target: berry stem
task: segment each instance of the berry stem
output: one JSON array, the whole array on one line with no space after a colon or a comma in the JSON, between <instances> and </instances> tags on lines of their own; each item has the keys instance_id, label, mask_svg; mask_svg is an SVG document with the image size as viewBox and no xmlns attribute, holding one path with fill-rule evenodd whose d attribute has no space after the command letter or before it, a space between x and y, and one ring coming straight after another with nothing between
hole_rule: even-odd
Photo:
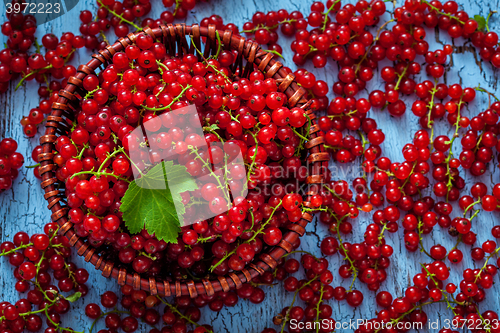
<instances>
[{"instance_id":1,"label":"berry stem","mask_svg":"<svg viewBox=\"0 0 500 333\"><path fill-rule=\"evenodd\" d=\"M478 199L478 200L472 203L464 210L463 217L465 217L466 213L476 204L481 203L481 199Z\"/></svg>"},{"instance_id":2,"label":"berry stem","mask_svg":"<svg viewBox=\"0 0 500 333\"><path fill-rule=\"evenodd\" d=\"M154 112L158 111L162 111L168 109L172 110L171 109L171 106L175 103L181 98L182 98L184 94L188 89L192 87L193 86L188 84L185 88L184 86L183 89L179 94L179 95L174 98L169 104L169 105L163 107L157 108L151 108L143 105L142 107L147 110L154 111Z\"/></svg>"},{"instance_id":3,"label":"berry stem","mask_svg":"<svg viewBox=\"0 0 500 333\"><path fill-rule=\"evenodd\" d=\"M435 288L440 290L445 299L444 301L447 303L447 308L452 310L453 314L456 315L457 315L453 307L452 307L448 298L448 293L444 290L441 289L437 286L439 285L435 278L434 279L435 274L433 274L426 268L424 264L421 263L422 268L426 271L427 275L433 282L435 286Z\"/></svg>"},{"instance_id":4,"label":"berry stem","mask_svg":"<svg viewBox=\"0 0 500 333\"><path fill-rule=\"evenodd\" d=\"M35 53L39 53L40 55L41 49L42 46L38 43L38 39L36 38L34 38L35 52Z\"/></svg>"},{"instance_id":5,"label":"berry stem","mask_svg":"<svg viewBox=\"0 0 500 333\"><path fill-rule=\"evenodd\" d=\"M110 312L101 313L93 322L90 328L89 333L92 333L94 327L98 320L105 316L109 314L115 313L120 314L126 314L130 315L130 312L126 311L121 311L114 309L116 310L108 311Z\"/></svg>"},{"instance_id":6,"label":"berry stem","mask_svg":"<svg viewBox=\"0 0 500 333\"><path fill-rule=\"evenodd\" d=\"M284 58L278 51L274 50L263 50L263 51L274 54L280 57L280 58Z\"/></svg>"},{"instance_id":7,"label":"berry stem","mask_svg":"<svg viewBox=\"0 0 500 333\"><path fill-rule=\"evenodd\" d=\"M316 306L316 317L315 322L319 322L319 318L320 312L319 308L322 302L322 298L324 293L324 285L322 282L320 289L320 294L318 302ZM316 333L319 333L319 325L315 325L316 327Z\"/></svg>"},{"instance_id":8,"label":"berry stem","mask_svg":"<svg viewBox=\"0 0 500 333\"><path fill-rule=\"evenodd\" d=\"M460 23L462 25L466 24L458 18L448 13L443 12L439 10L439 9L432 5L426 0L422 0L422 3L428 4L427 5L438 13L445 16L450 17L448 18L453 19Z\"/></svg>"},{"instance_id":9,"label":"berry stem","mask_svg":"<svg viewBox=\"0 0 500 333\"><path fill-rule=\"evenodd\" d=\"M99 90L101 89L99 88L101 87L97 86L98 87L93 90L88 92L87 93L84 98L85 99L87 99L94 96L92 95Z\"/></svg>"},{"instance_id":10,"label":"berry stem","mask_svg":"<svg viewBox=\"0 0 500 333\"><path fill-rule=\"evenodd\" d=\"M159 70L160 74L163 74L162 68L166 70L170 70L169 69L165 64L158 60L156 60L156 64L159 66Z\"/></svg>"},{"instance_id":11,"label":"berry stem","mask_svg":"<svg viewBox=\"0 0 500 333\"><path fill-rule=\"evenodd\" d=\"M385 230L388 230L387 223L386 223L381 224L383 225L382 230L381 230L379 235L378 238L378 242L379 240L378 244L381 245L382 243L382 239L384 238L384 234Z\"/></svg>"},{"instance_id":12,"label":"berry stem","mask_svg":"<svg viewBox=\"0 0 500 333\"><path fill-rule=\"evenodd\" d=\"M325 31L328 20L328 15L334 8L336 4L340 2L340 0L336 0L328 9L324 14L323 12L324 17L323 24L322 23L321 31Z\"/></svg>"},{"instance_id":13,"label":"berry stem","mask_svg":"<svg viewBox=\"0 0 500 333\"><path fill-rule=\"evenodd\" d=\"M79 153L76 158L79 159L81 159L85 150L85 149L89 148L89 144L87 143L85 143L82 148L80 152Z\"/></svg>"},{"instance_id":14,"label":"berry stem","mask_svg":"<svg viewBox=\"0 0 500 333\"><path fill-rule=\"evenodd\" d=\"M488 94L489 102L489 108L491 105L491 97L495 98L496 101L500 101L500 99L494 94L485 89L479 85L473 89L475 89L477 91L483 92L487 94Z\"/></svg>"},{"instance_id":15,"label":"berry stem","mask_svg":"<svg viewBox=\"0 0 500 333\"><path fill-rule=\"evenodd\" d=\"M99 32L99 33L101 37L102 37L104 42L106 42L106 44L110 45L110 44L106 36L102 30Z\"/></svg>"},{"instance_id":16,"label":"berry stem","mask_svg":"<svg viewBox=\"0 0 500 333\"><path fill-rule=\"evenodd\" d=\"M462 102L462 98L458 104L458 108L457 113L458 111L457 119L454 125L455 125L455 131L453 136L448 143L450 147L449 148L449 152L447 157L446 158L445 163L447 167L447 171L446 175L448 176L448 180L447 185L448 191L446 195L446 202L448 202L448 195L453 185L452 182L454 179L452 175L451 177L450 166L450 161L453 155L452 147L455 140L458 136L458 132L461 115L460 111L460 107Z\"/></svg>"},{"instance_id":17,"label":"berry stem","mask_svg":"<svg viewBox=\"0 0 500 333\"><path fill-rule=\"evenodd\" d=\"M301 134L294 128L292 126L292 131L302 140L305 142L308 141L308 138L307 138Z\"/></svg>"},{"instance_id":18,"label":"berry stem","mask_svg":"<svg viewBox=\"0 0 500 333\"><path fill-rule=\"evenodd\" d=\"M103 176L111 176L117 179L122 180L128 183L131 183L131 181L122 177L119 176L112 173L102 172L95 172L91 170L89 171L83 171L76 173L70 177L73 178L77 176L85 174L89 174L94 175L98 177Z\"/></svg>"},{"instance_id":19,"label":"berry stem","mask_svg":"<svg viewBox=\"0 0 500 333\"><path fill-rule=\"evenodd\" d=\"M337 221L336 230L336 234L339 241L339 246L342 250L342 252L344 256L344 260L348 260L350 264L350 270L352 271L353 277L353 278L348 291L351 292L353 289L355 280L356 280L358 274L358 270L355 266L354 261L349 257L348 252L343 243L342 237L340 235L340 226L341 222L338 218L333 211L329 212L334 216Z\"/></svg>"},{"instance_id":20,"label":"berry stem","mask_svg":"<svg viewBox=\"0 0 500 333\"><path fill-rule=\"evenodd\" d=\"M490 32L489 25L489 20L493 13L497 13L497 11L495 10L491 10L488 15L485 21L485 26L487 31Z\"/></svg>"},{"instance_id":21,"label":"berry stem","mask_svg":"<svg viewBox=\"0 0 500 333\"><path fill-rule=\"evenodd\" d=\"M258 231L253 234L252 237L245 241L244 243L249 243L253 241L257 236L258 235L262 233L266 226L270 223L273 216L276 211L282 204L282 200L280 200L279 204L274 207L267 221L261 225L261 226ZM227 254L222 258L214 265L210 268L210 271L213 272L213 270L228 258L236 252L237 247L235 247L231 252Z\"/></svg>"},{"instance_id":22,"label":"berry stem","mask_svg":"<svg viewBox=\"0 0 500 333\"><path fill-rule=\"evenodd\" d=\"M434 100L435 94L437 91L436 87L432 88L431 91L431 98L429 103L427 106L428 110L427 119L427 126L428 128L432 128L430 140L431 144L433 144L433 135L434 133L432 123L433 125L433 121L431 119L432 110L434 106ZM437 85L437 80L435 80L435 86Z\"/></svg>"},{"instance_id":23,"label":"berry stem","mask_svg":"<svg viewBox=\"0 0 500 333\"><path fill-rule=\"evenodd\" d=\"M179 8L180 8L182 1L183 0L175 0L175 7L173 15L176 16Z\"/></svg>"},{"instance_id":24,"label":"berry stem","mask_svg":"<svg viewBox=\"0 0 500 333\"><path fill-rule=\"evenodd\" d=\"M459 244L460 244L462 240L462 236L463 235L459 234L457 240L455 244L450 250L447 254L446 257L448 257L451 252L456 249L457 249Z\"/></svg>"},{"instance_id":25,"label":"berry stem","mask_svg":"<svg viewBox=\"0 0 500 333\"><path fill-rule=\"evenodd\" d=\"M38 167L42 164L38 163L37 164L28 166L26 166L24 167L29 169Z\"/></svg>"},{"instance_id":26,"label":"berry stem","mask_svg":"<svg viewBox=\"0 0 500 333\"><path fill-rule=\"evenodd\" d=\"M44 70L50 69L53 67L51 64L44 67L33 71L22 77L18 84L16 85L15 90L16 91L17 91L19 87L23 84L23 82L33 75L38 73Z\"/></svg>"},{"instance_id":27,"label":"berry stem","mask_svg":"<svg viewBox=\"0 0 500 333\"><path fill-rule=\"evenodd\" d=\"M107 6L103 4L101 0L97 0L100 5L105 8L112 14L117 17L121 19L120 20L132 26L138 31L142 31L143 29L132 22L124 18L123 17L122 15L118 14Z\"/></svg>"},{"instance_id":28,"label":"berry stem","mask_svg":"<svg viewBox=\"0 0 500 333\"><path fill-rule=\"evenodd\" d=\"M395 21L395 19L393 18L384 23L382 26L380 26L378 30L375 38L371 44L369 49L368 50L363 56L356 66L355 73L357 74L359 70L361 67L361 65L366 59L370 53L371 49L376 43L379 39L380 34L385 27L390 23Z\"/></svg>"},{"instance_id":29,"label":"berry stem","mask_svg":"<svg viewBox=\"0 0 500 333\"><path fill-rule=\"evenodd\" d=\"M419 216L418 223L418 227L417 225L419 240L420 252L424 253L425 254L430 258L433 259L432 255L426 250L423 244L423 238L422 236L423 232L422 228L423 226L423 222L422 222L420 217Z\"/></svg>"},{"instance_id":30,"label":"berry stem","mask_svg":"<svg viewBox=\"0 0 500 333\"><path fill-rule=\"evenodd\" d=\"M190 145L188 147L191 151L191 152L195 154L197 156L193 159L199 159L202 164L209 170L211 175L215 178L219 186L218 186L224 193L224 195L228 205L229 206L231 202L229 195L228 183L227 180L224 186L221 182L220 177L220 176L215 174L212 169L213 169L209 162L202 158L198 152L198 148ZM223 168L227 170L227 167Z\"/></svg>"},{"instance_id":31,"label":"berry stem","mask_svg":"<svg viewBox=\"0 0 500 333\"><path fill-rule=\"evenodd\" d=\"M282 327L280 333L283 333L286 323L288 322L290 309L292 308L295 303L297 295L302 289L309 285L313 282L318 278L318 274L314 277L306 282L300 287L295 291L294 296L291 303L283 321Z\"/></svg>"},{"instance_id":32,"label":"berry stem","mask_svg":"<svg viewBox=\"0 0 500 333\"><path fill-rule=\"evenodd\" d=\"M487 257L485 262L480 270L476 276L474 283L476 283L478 279L479 279L481 274L486 268L490 259L496 255L500 252L500 247L499 247Z\"/></svg>"},{"instance_id":33,"label":"berry stem","mask_svg":"<svg viewBox=\"0 0 500 333\"><path fill-rule=\"evenodd\" d=\"M296 19L287 19L289 20L285 20L281 21L274 25L270 27L269 27L264 24L260 24L250 30L243 30L239 32L240 34L243 33L253 34L254 33L258 30L262 29L270 31L271 30L273 30L277 28L281 25L287 23L291 23L296 22Z\"/></svg>"},{"instance_id":34,"label":"berry stem","mask_svg":"<svg viewBox=\"0 0 500 333\"><path fill-rule=\"evenodd\" d=\"M207 333L214 333L213 331L205 327L200 325L191 319L191 317L186 316L177 309L178 308L174 306L165 301L164 299L157 295L156 297L163 303L173 312L177 314L182 318L193 325L197 327L204 327Z\"/></svg>"},{"instance_id":35,"label":"berry stem","mask_svg":"<svg viewBox=\"0 0 500 333\"><path fill-rule=\"evenodd\" d=\"M119 147L118 150L122 152L136 169L137 169L141 176L144 176L144 174L142 171L135 163L126 152L124 148L123 147ZM113 139L116 144L118 139L114 133L112 133Z\"/></svg>"},{"instance_id":36,"label":"berry stem","mask_svg":"<svg viewBox=\"0 0 500 333\"><path fill-rule=\"evenodd\" d=\"M285 258L290 255L296 253L302 253L310 255L313 257L317 260L316 256L309 252L304 250L296 250L291 252L290 252L282 256L284 257L281 258Z\"/></svg>"},{"instance_id":37,"label":"berry stem","mask_svg":"<svg viewBox=\"0 0 500 333\"><path fill-rule=\"evenodd\" d=\"M251 217L251 225L249 229L248 227L248 229L243 232L249 232L253 230L255 224L255 220L253 212L253 209L251 209L250 208L249 213Z\"/></svg>"},{"instance_id":38,"label":"berry stem","mask_svg":"<svg viewBox=\"0 0 500 333\"><path fill-rule=\"evenodd\" d=\"M469 218L469 222L470 222L479 214L480 210L479 209L475 211L473 215Z\"/></svg>"},{"instance_id":39,"label":"berry stem","mask_svg":"<svg viewBox=\"0 0 500 333\"><path fill-rule=\"evenodd\" d=\"M97 173L100 173L103 168L110 159L122 151L116 149L110 154L108 153L106 157L99 167L97 171Z\"/></svg>"},{"instance_id":40,"label":"berry stem","mask_svg":"<svg viewBox=\"0 0 500 333\"><path fill-rule=\"evenodd\" d=\"M194 44L193 36L191 36L191 44L201 57L206 65L206 68L212 68L215 72L223 77L228 84L232 82L231 81L224 73L219 70L213 65L208 63L202 52L198 49L195 43Z\"/></svg>"},{"instance_id":41,"label":"berry stem","mask_svg":"<svg viewBox=\"0 0 500 333\"><path fill-rule=\"evenodd\" d=\"M414 173L415 168L417 164L417 161L414 161L413 164L412 170L399 189L404 193L403 189L410 180L410 176Z\"/></svg>"},{"instance_id":42,"label":"berry stem","mask_svg":"<svg viewBox=\"0 0 500 333\"><path fill-rule=\"evenodd\" d=\"M247 181L250 181L250 178L253 173L253 169L256 163L256 161L258 150L258 142L257 138L255 134L251 132L248 133L253 137L253 138L255 142L255 151L253 156L252 157L252 161L249 167L248 173L247 176Z\"/></svg>"},{"instance_id":43,"label":"berry stem","mask_svg":"<svg viewBox=\"0 0 500 333\"><path fill-rule=\"evenodd\" d=\"M219 59L218 58L223 46L223 44L220 38L219 32L216 30L217 47L217 51L214 57L215 59Z\"/></svg>"},{"instance_id":44,"label":"berry stem","mask_svg":"<svg viewBox=\"0 0 500 333\"><path fill-rule=\"evenodd\" d=\"M402 79L405 75L408 69L410 64L408 63L403 70L404 71L400 74L398 74L398 80L394 88L395 91L396 89L396 92L399 88L400 82L401 84Z\"/></svg>"},{"instance_id":45,"label":"berry stem","mask_svg":"<svg viewBox=\"0 0 500 333\"><path fill-rule=\"evenodd\" d=\"M33 245L33 243L30 243L21 245L20 246L6 252L4 251L1 252L3 253L0 253L0 256L5 256L13 253L19 250L24 249L28 247Z\"/></svg>"}]
</instances>

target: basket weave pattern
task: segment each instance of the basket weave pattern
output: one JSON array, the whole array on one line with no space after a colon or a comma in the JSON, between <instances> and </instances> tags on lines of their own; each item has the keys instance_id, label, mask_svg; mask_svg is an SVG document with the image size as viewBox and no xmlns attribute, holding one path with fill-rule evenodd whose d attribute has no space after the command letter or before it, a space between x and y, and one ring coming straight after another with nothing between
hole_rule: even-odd
<instances>
[{"instance_id":1,"label":"basket weave pattern","mask_svg":"<svg viewBox=\"0 0 500 333\"><path fill-rule=\"evenodd\" d=\"M124 51L127 46L133 44L139 34L145 33L164 43L169 55L182 55L188 53L195 54L195 47L201 51L201 38L206 38L204 57L208 57L217 50L216 26L200 27L199 25L169 24L153 29L145 28L143 32L132 33L93 55L91 60L85 65L80 65L75 76L68 79L68 85L59 92L59 97L52 107L52 112L47 118L45 134L39 139L43 150L39 157L40 164L39 172L42 177L41 185L45 192L44 196L52 213L51 219L59 225L59 232L67 237L71 246L75 247L79 255L102 271L102 276L115 278L120 285L130 284L135 290L142 289L154 295L169 296L187 295L195 297L201 294L212 295L216 292L238 288L269 269L274 269L283 255L292 251L294 242L305 233L305 226L314 218L309 212L304 212L300 221L286 225L287 231L278 245L270 248L257 259L240 272L231 272L226 276L211 280L204 279L198 282L192 280L184 282L159 281L153 277L143 278L137 273L131 274L124 268L114 267L115 262L105 260L89 243L77 236L73 229L73 223L68 220L68 208L63 201L65 197L64 190L59 190L59 182L55 175L56 165L53 160L54 144L58 136L70 132L70 121L74 120L74 111L78 108L79 102L85 94L81 84L86 75L95 74L95 70L102 65L107 66L116 52ZM306 99L307 91L295 82L295 76L284 70L282 63L273 59L273 54L262 50L258 44L239 36L233 36L233 31L219 31L225 50L237 50L238 55L232 71L238 70L242 77L247 77L256 68L264 73L267 78L273 77L279 84L278 90L287 94L289 107L302 107L313 122L309 132L309 140L306 144L309 154L307 160L310 166L309 175L306 181L308 188L303 205L310 208L310 197L319 191L329 159L329 153L324 150L324 139L315 121L315 116L309 108L310 102ZM192 40L191 46L186 36L190 36Z\"/></svg>"}]
</instances>

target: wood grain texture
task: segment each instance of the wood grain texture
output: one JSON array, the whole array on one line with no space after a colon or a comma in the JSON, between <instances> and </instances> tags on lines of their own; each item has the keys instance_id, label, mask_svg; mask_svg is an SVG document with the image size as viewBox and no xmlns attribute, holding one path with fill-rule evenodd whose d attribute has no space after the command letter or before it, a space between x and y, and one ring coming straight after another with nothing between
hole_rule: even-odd
<instances>
[{"instance_id":1,"label":"wood grain texture","mask_svg":"<svg viewBox=\"0 0 500 333\"><path fill-rule=\"evenodd\" d=\"M10 240L17 231L24 230L31 234L39 232L50 217L41 189L31 170L23 168L10 191L0 195L0 231L1 241ZM215 332L259 332L266 327L275 327L272 323L272 317L290 303L292 297L279 286L265 288L266 298L262 304L254 305L246 301L241 301L234 307L214 314L207 308L203 310L202 322L212 324ZM20 144L19 150L25 157L26 165L34 164L31 158L31 150L37 145L41 129L35 139L27 139L23 134L19 120L38 104L37 83L29 82L15 93L12 89L0 97L0 138L13 136ZM308 14L311 1L290 0L276 1L254 0L213 0L198 5L188 18L187 23L194 23L214 13L220 15L226 23L233 22L241 27L257 9L264 12L284 8L289 11L298 10ZM476 50L471 46L453 55L453 67L445 75L443 82L448 84L460 83L464 86L474 87L480 85L499 95L497 71L491 69L491 65L480 61ZM386 134L386 140L382 145L384 155L395 161L402 161L401 150L419 128L418 121L410 110L413 99L407 99L407 113L401 118L393 118L386 111L372 110L369 115L375 119ZM395 253L392 258L387 281L382 284L381 290L388 290L395 295L401 295L409 284L413 275L420 270L419 262L426 262L427 258L420 253L409 253L401 243L402 230L387 236L387 242L394 246ZM107 290L118 290L120 286L113 280L106 280L81 258L74 258L77 264L88 269L90 274L88 285L91 289L89 295L75 304L70 312L63 317L64 323L75 329L88 331L92 322L83 315L84 305L91 302L100 303L100 295ZM341 322L374 317L377 310L373 292L369 292L360 282L355 283L364 294L366 299L358 309L352 309L344 302L329 301L334 311L333 318ZM84 9L96 10L96 2L91 0L81 0L76 8L59 18L39 27L36 35L40 38L47 32L53 32L60 36L61 32L70 31L78 35L79 12ZM300 248L320 255L319 246L321 240L328 235L327 229L315 220L308 227ZM13 288L12 268L5 259L0 259L0 300L12 301L19 299ZM478 244L492 238L490 231L493 225L497 224L498 214L481 212L473 224L473 231L478 233ZM498 0L488 2L459 0L460 6L472 16L476 14L487 15L489 11L498 8ZM450 249L456 241L437 227L433 233L424 237L424 244L426 248L439 243ZM334 178L350 181L360 174L359 165L340 166L330 163ZM364 229L372 221L370 214L362 213L354 224L354 234L344 238L350 242L362 242ZM487 292L487 300L481 304L480 310L500 310L499 283ZM331 61L324 69L313 71L318 79L326 80L330 87L336 80L339 66ZM464 114L470 118L487 108L489 100L485 94L478 93L476 100L468 106ZM448 281L458 283L464 268L482 266L483 262L475 263L468 258L462 263L455 266ZM335 276L334 287L340 284L349 287L350 280L342 281L336 272L343 260L336 254L328 259ZM432 306L427 311L431 320L451 318L450 311L442 306ZM480 179L491 187L499 180L498 168L490 162L489 169ZM442 43L452 43L447 36L428 31L431 49L442 48ZM285 65L296 68L291 61L290 41L280 36L280 42L284 49ZM80 50L73 61L74 65L86 62L91 52ZM436 135L453 133L442 120L437 126ZM151 17L157 17L164 9L160 1L154 1ZM460 171L467 184L467 190L478 180L465 172ZM369 91L383 86L380 80L374 79L368 86ZM497 19L494 14L490 22L490 29L498 31ZM459 248L466 253L470 253L470 247L461 244ZM104 320L97 324L97 329L104 328ZM342 329L338 332L353 332L353 329ZM6 19L3 12L0 17L1 23ZM457 40L456 45L462 45L464 40ZM381 63L379 69L391 63ZM304 67L313 70L311 63ZM415 80L420 81L426 80L424 76ZM388 9L392 11L392 5L387 3ZM142 326L141 333L149 329ZM358 97L366 97L365 91ZM457 211L451 214L456 217ZM380 77L377 71L376 78Z\"/></svg>"}]
</instances>

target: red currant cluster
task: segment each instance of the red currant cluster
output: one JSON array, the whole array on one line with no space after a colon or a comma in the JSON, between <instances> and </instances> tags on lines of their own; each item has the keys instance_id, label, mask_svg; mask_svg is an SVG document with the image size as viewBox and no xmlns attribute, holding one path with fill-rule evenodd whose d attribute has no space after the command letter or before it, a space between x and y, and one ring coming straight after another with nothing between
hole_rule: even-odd
<instances>
[{"instance_id":1,"label":"red currant cluster","mask_svg":"<svg viewBox=\"0 0 500 333\"><path fill-rule=\"evenodd\" d=\"M11 188L13 179L17 178L18 174L18 169L20 169L24 163L24 158L22 154L16 151L18 146L16 141L11 138L5 138L0 141L0 193L1 193Z\"/></svg>"},{"instance_id":2,"label":"red currant cluster","mask_svg":"<svg viewBox=\"0 0 500 333\"><path fill-rule=\"evenodd\" d=\"M149 330L149 333L181 333L185 332L198 333L213 333L211 326L198 324L201 318L200 307L206 304L201 301L192 300L188 297L181 297L175 298L172 304L169 303L157 296L151 295L141 290L135 290L130 286L123 286L121 289L121 299L113 291L107 291L101 295L101 306L111 310L103 313L100 306L94 303L87 304L85 308L85 314L94 321L90 329L91 333L98 320L104 317L106 329L98 331L98 333L110 333L115 332L120 328L123 332L130 333L135 332L139 327L139 320L154 328ZM159 310L160 305L165 305L162 316ZM118 302L123 310L116 310ZM187 331L190 326L195 327L191 330ZM161 324L161 329L155 328ZM127 315L123 319L121 315Z\"/></svg>"},{"instance_id":3,"label":"red currant cluster","mask_svg":"<svg viewBox=\"0 0 500 333\"><path fill-rule=\"evenodd\" d=\"M341 291L330 286L333 280L333 274L328 268L329 262L324 258L318 258L308 253L302 255L301 261L291 258L285 261L283 267L286 273L292 274L298 272L302 265L304 269L306 278L299 281L295 276L290 276L285 279L283 283L284 289L288 292L293 292L294 296L291 304L283 309L280 314L273 318L274 325L281 325L281 332L286 326L289 333L303 332L305 327L313 328L315 325L328 322L330 327L335 327L335 320L331 318L332 314L332 307L325 303L332 298L345 299L351 304L360 303L360 295L362 301L362 295L357 291L346 293L345 289ZM333 251L335 245L329 244L326 246L322 244L322 247L329 247L328 250ZM299 299L306 304L302 307L294 303ZM274 329L268 329L263 331L263 333L277 332ZM342 293L343 297L338 296Z\"/></svg>"},{"instance_id":4,"label":"red currant cluster","mask_svg":"<svg viewBox=\"0 0 500 333\"><path fill-rule=\"evenodd\" d=\"M82 35L80 38L86 48L91 49L103 49L109 44L105 34L112 26L116 37L125 37L130 31L129 26L138 30L141 28L132 21L143 17L150 13L151 9L151 4L149 0L133 1L97 0L99 8L94 16L89 10L85 10L80 13L80 19L82 23L80 27L80 32ZM155 28L162 24L172 23L176 19L185 19L189 11L195 8L197 0L163 0L164 7L169 7L176 6L172 12L168 10L161 13L160 18L156 20L148 17L144 18L141 22L141 27L148 27Z\"/></svg>"},{"instance_id":5,"label":"red currant cluster","mask_svg":"<svg viewBox=\"0 0 500 333\"><path fill-rule=\"evenodd\" d=\"M8 37L7 43L7 47L0 52L0 93L7 91L10 80L16 78L26 72L28 59L29 57L27 52L31 47L35 39L34 35L36 30L36 18L32 15L24 15L20 13L14 13L16 14L7 15L8 21L2 24L1 29L2 34Z\"/></svg>"},{"instance_id":6,"label":"red currant cluster","mask_svg":"<svg viewBox=\"0 0 500 333\"><path fill-rule=\"evenodd\" d=\"M13 0L13 4L20 4L21 11L7 14L9 20L2 25L1 30L2 34L8 37L7 48L0 51L0 94L7 90L9 82L21 77L16 89L25 81L35 80L42 84L37 92L42 99L39 107L31 110L29 115L21 120L24 132L29 138L36 135L37 127L43 120L43 115L50 113L52 103L57 99L57 92L66 85L68 78L76 74L76 68L66 63L71 60L75 50L84 47L88 49L103 49L109 44L105 34L112 26L117 37L126 36L129 32L129 25L139 29L133 22L137 18L147 15L151 9L151 3L147 0L137 3L130 1L120 2L111 0L99 2L100 7L94 18L90 11L85 10L80 13L80 19L82 23L80 27L81 36L75 36L72 32L63 33L60 39L55 35L50 33L43 36L40 45L34 36L36 31L36 18L32 15L24 15L24 6L28 5L18 0ZM147 18L141 21L142 27L156 27L161 24L172 23L175 18L184 19L187 15L188 11L194 8L196 1L191 0L167 1L163 3L167 7L175 5L175 12L167 11L163 12L158 20ZM37 48L33 53L29 52L34 44ZM40 53L42 46L47 50L45 54ZM53 79L49 83L49 76Z\"/></svg>"},{"instance_id":7,"label":"red currant cluster","mask_svg":"<svg viewBox=\"0 0 500 333\"><path fill-rule=\"evenodd\" d=\"M60 43L55 35L49 34L43 36L42 43L47 51L45 55L41 55L41 45L38 44L34 36L36 25L34 17L20 13L13 13L8 14L9 20L2 25L2 34L9 36L7 48L0 51L0 80L2 84L1 92L5 92L8 86L8 82L16 78L20 75L21 79L16 88L20 87L23 82L35 79L38 83L43 83L47 82L47 86L39 88L39 95L42 97L48 97L52 91L60 90L61 84L55 81L48 83L47 77L50 75L55 79L64 79L62 83L65 85L68 78L76 73L76 69L71 65L66 65L67 61L71 60L75 49L83 47L79 40L79 36L75 36L69 32L62 35ZM23 44L26 39L29 43L29 47L35 41L36 47L35 53L27 54L30 47L24 49ZM18 26L19 21L29 25L30 27L25 29ZM21 41L12 42L14 36L21 36Z\"/></svg>"},{"instance_id":8,"label":"red currant cluster","mask_svg":"<svg viewBox=\"0 0 500 333\"><path fill-rule=\"evenodd\" d=\"M459 285L452 283L443 284L450 275L448 268L441 260L445 258L446 250L438 250L439 245L435 247L434 253L441 252L445 255L430 264L422 264L422 271L413 277L413 285L406 289L403 297L395 298L387 291L379 292L376 297L377 304L385 309L378 312L377 317L368 321L358 330L360 333L379 332L384 323L392 322L393 326L404 327L411 327L405 324L417 324L423 326L428 324L428 317L423 308L428 305L445 302L453 314L449 327L456 329L442 328L439 333L453 333L466 327L474 332L500 332L499 317L496 311L488 310L481 313L477 305L485 300L485 289L491 288L493 284L492 278L497 274L497 266L487 263L499 250L495 250L496 244L492 241L488 241L482 244L490 255L481 269L464 269L463 278ZM386 330L383 332L396 332L396 330Z\"/></svg>"},{"instance_id":9,"label":"red currant cluster","mask_svg":"<svg viewBox=\"0 0 500 333\"><path fill-rule=\"evenodd\" d=\"M169 11L163 12L161 16L167 15L168 17L172 17L172 22L174 17L181 20L187 18L188 12L194 9L198 2L205 2L208 0L162 0L163 5L167 8L175 6L173 12ZM170 21L165 23L171 23ZM164 19L163 17L160 18Z\"/></svg>"},{"instance_id":10,"label":"red currant cluster","mask_svg":"<svg viewBox=\"0 0 500 333\"><path fill-rule=\"evenodd\" d=\"M74 263L70 261L71 249L66 238L57 235L57 223L47 223L42 234L34 234L30 237L26 232L19 232L13 236L13 242L5 241L0 246L0 256L8 256L9 263L15 267L13 274L16 281L14 289L20 293L27 293L26 298L21 298L14 304L7 302L0 302L0 328L2 332L20 333L26 330L30 332L37 332L42 329L43 321L41 316L45 316L48 327L44 333L54 333L58 331L76 333L70 328L62 326L61 316L70 310L70 303L89 293L86 285L89 275L85 269L79 269ZM66 296L62 293L70 293L74 293ZM57 280L57 286L53 285Z\"/></svg>"}]
</instances>

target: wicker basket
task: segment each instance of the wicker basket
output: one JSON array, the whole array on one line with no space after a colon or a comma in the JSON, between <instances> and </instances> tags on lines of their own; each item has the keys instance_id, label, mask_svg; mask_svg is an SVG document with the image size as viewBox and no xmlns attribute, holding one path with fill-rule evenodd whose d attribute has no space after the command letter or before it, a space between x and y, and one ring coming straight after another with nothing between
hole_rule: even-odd
<instances>
[{"instance_id":1,"label":"wicker basket","mask_svg":"<svg viewBox=\"0 0 500 333\"><path fill-rule=\"evenodd\" d=\"M126 269L114 267L114 262L105 260L90 244L76 235L73 229L73 223L68 220L68 209L64 201L65 195L55 175L56 165L53 160L54 143L58 135L67 133L70 128L68 120L74 120L74 111L78 106L79 99L85 94L82 87L82 82L86 75L93 74L97 68L108 63L116 52L123 51L128 45L133 44L139 34L145 33L164 43L170 55L190 53L194 54L195 48L186 36L190 36L197 49L201 50L201 37L206 38L204 53L206 58L217 50L216 26L200 27L199 25L169 24L154 29L146 28L144 32L132 33L93 55L91 60L85 65L80 65L75 76L70 78L66 87L59 92L59 97L52 107L52 112L47 118L45 134L39 139L44 151L39 156L40 165L39 172L42 177L41 185L45 192L44 196L52 213L51 219L60 226L59 232L67 237L71 246L75 247L79 255L102 271L103 276L117 278L119 286L127 284L139 289L163 296L174 296L188 295L192 297L202 294L212 295L216 292L237 288L268 270L276 267L279 259L286 253L292 251L292 244L305 233L305 227L314 217L309 213L304 211L300 221L286 225L287 231L278 245L270 248L257 259L240 272L233 272L213 280L179 282L159 281L154 278L144 279L138 274L127 273ZM318 193L330 157L324 148L324 139L315 121L315 116L309 108L310 103L306 98L307 91L295 82L295 76L284 70L282 63L273 59L273 54L263 51L257 43L238 36L233 36L233 31L219 31L224 47L228 50L237 50L238 54L234 69L239 68L243 77L247 77L254 70L260 70L268 77L272 77L280 83L279 90L288 95L288 107L296 106L304 108L313 122L306 147L310 151L307 160L310 166L310 175L307 179L308 189L304 199L304 206L310 205L310 196ZM244 65L243 58L247 61Z\"/></svg>"}]
</instances>

